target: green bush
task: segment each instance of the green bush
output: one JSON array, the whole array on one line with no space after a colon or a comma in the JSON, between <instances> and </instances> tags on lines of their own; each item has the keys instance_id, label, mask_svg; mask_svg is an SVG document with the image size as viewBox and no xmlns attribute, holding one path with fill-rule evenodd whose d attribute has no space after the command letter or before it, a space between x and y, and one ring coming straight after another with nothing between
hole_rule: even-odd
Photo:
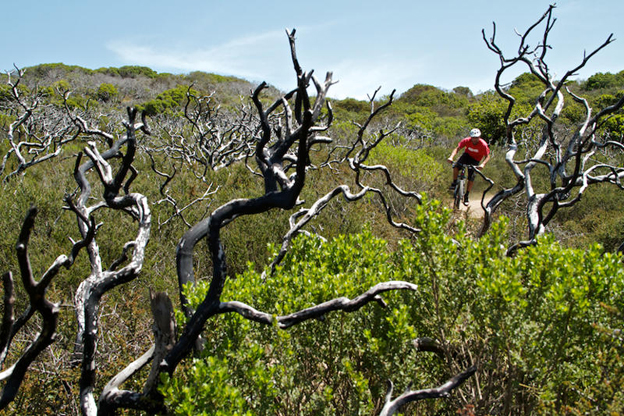
<instances>
[{"instance_id":1,"label":"green bush","mask_svg":"<svg viewBox=\"0 0 624 416\"><path fill-rule=\"evenodd\" d=\"M140 76L144 76L150 78L154 78L157 76L157 72L148 67L138 66L123 66L118 69L119 75L123 78L135 78Z\"/></svg>"},{"instance_id":2,"label":"green bush","mask_svg":"<svg viewBox=\"0 0 624 416\"><path fill-rule=\"evenodd\" d=\"M479 367L478 374L447 400L420 402L405 408L406 414L453 414L471 409L477 414L550 414L576 411L590 402L595 409L622 410L624 384L621 365L616 359L622 352L618 342L622 321L624 274L619 256L604 254L596 244L585 250L565 249L548 237L513 258L505 257L506 221L497 222L489 235L477 242L468 238L460 224L456 236L446 235L450 213L434 201L425 201L413 220L424 232L414 241L404 240L393 253L385 242L366 231L357 235L341 236L327 242L314 237L299 237L275 275L264 280L253 267L228 283L223 296L225 301L236 300L277 315L287 314L341 296L353 298L380 281L405 280L418 284L419 292L385 293L386 309L372 303L355 313L332 313L321 320L308 322L285 331L252 323L232 314L210 321L206 330L207 345L203 359L191 363L173 378L164 380L162 391L173 413L209 412L267 414L370 414L380 409L387 379L394 381L399 392L411 384L414 389L432 387L475 362ZM417 337L435 338L444 350L441 357L427 352L416 352L411 343ZM192 302L200 302L207 286L201 285L188 293ZM230 405L220 405L225 396L234 398ZM216 379L217 386L206 381Z\"/></svg>"},{"instance_id":3,"label":"green bush","mask_svg":"<svg viewBox=\"0 0 624 416\"><path fill-rule=\"evenodd\" d=\"M142 106L140 106L148 115L153 116L176 109L181 106L186 102L187 98L188 87L183 85L178 85L177 87L161 92L163 93L158 94L156 98L147 102ZM192 94L197 95L198 91L191 90Z\"/></svg>"},{"instance_id":4,"label":"green bush","mask_svg":"<svg viewBox=\"0 0 624 416\"><path fill-rule=\"evenodd\" d=\"M507 104L503 99L491 92L485 93L475 102L471 104L468 110L468 120L471 125L477 126L482 132L483 138L487 140L489 144L504 144L506 141L506 128L504 122L504 115L507 109Z\"/></svg>"},{"instance_id":5,"label":"green bush","mask_svg":"<svg viewBox=\"0 0 624 416\"><path fill-rule=\"evenodd\" d=\"M624 85L624 71L621 71L616 74L612 74L608 72L604 73L599 72L589 77L586 82L582 84L582 89L586 91L599 90L618 88L622 88Z\"/></svg>"},{"instance_id":6,"label":"green bush","mask_svg":"<svg viewBox=\"0 0 624 416\"><path fill-rule=\"evenodd\" d=\"M13 97L10 86L5 84L1 84L0 87L0 101L12 101Z\"/></svg>"},{"instance_id":7,"label":"green bush","mask_svg":"<svg viewBox=\"0 0 624 416\"><path fill-rule=\"evenodd\" d=\"M98 99L104 102L108 102L115 98L119 94L117 89L114 85L107 83L103 83L98 87L97 94Z\"/></svg>"}]
</instances>

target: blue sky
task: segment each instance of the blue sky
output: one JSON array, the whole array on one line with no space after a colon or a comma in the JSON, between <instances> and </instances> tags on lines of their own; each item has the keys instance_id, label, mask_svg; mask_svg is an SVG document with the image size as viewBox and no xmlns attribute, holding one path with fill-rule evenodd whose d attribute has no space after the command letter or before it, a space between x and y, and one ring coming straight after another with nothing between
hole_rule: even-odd
<instances>
[{"instance_id":1,"label":"blue sky","mask_svg":"<svg viewBox=\"0 0 624 416\"><path fill-rule=\"evenodd\" d=\"M255 82L265 81L283 90L291 89L295 83L285 29L297 28L297 55L305 71L313 69L320 80L330 70L339 82L330 89L330 97L364 99L379 87L382 95L396 89L399 94L416 84L427 84L450 90L458 86L466 86L476 93L492 89L499 58L486 48L481 31L492 34L492 23L496 22L498 44L510 55L517 49L517 36L513 30L524 31L544 13L551 2L538 0L461 1L457 0L420 1L320 0L311 1L193 0L178 2L155 0L109 1L75 0L23 0L12 3L14 10L3 6L4 17L0 30L0 71L44 63L61 63L94 69L127 65L147 66L159 72L186 73L196 70L240 77ZM621 20L624 16L624 0L559 0L554 15L557 20L550 38L549 66L556 77L581 62L584 51L592 51L613 33L616 41L598 54L575 78L584 79L597 72L618 72L624 69L624 35Z\"/></svg>"}]
</instances>

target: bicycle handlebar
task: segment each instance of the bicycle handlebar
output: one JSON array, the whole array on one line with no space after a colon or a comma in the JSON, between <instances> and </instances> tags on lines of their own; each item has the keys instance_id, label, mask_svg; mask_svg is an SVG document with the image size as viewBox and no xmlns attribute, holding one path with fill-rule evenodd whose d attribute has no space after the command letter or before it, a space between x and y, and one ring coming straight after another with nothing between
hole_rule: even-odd
<instances>
[{"instance_id":1,"label":"bicycle handlebar","mask_svg":"<svg viewBox=\"0 0 624 416\"><path fill-rule=\"evenodd\" d=\"M469 170L477 170L477 166L473 165L463 164L459 162L454 162L452 165L453 169L454 168L456 167L460 169L462 168L466 168Z\"/></svg>"}]
</instances>

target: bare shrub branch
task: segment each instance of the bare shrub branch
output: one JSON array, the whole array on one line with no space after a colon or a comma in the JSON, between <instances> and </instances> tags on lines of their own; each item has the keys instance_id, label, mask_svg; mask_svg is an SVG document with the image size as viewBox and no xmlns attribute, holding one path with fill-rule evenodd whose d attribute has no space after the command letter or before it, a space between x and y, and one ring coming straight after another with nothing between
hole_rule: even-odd
<instances>
[{"instance_id":1,"label":"bare shrub branch","mask_svg":"<svg viewBox=\"0 0 624 416\"><path fill-rule=\"evenodd\" d=\"M524 191L526 198L526 215L528 222L528 239L510 248L510 253L521 247L533 244L560 208L568 208L577 203L591 184L610 183L619 186L624 169L613 157L603 162L591 157L599 150L612 145L608 138L600 137L599 126L610 115L621 110L624 105L624 98L594 115L587 101L570 92L565 86L568 80L587 64L590 59L614 40L612 34L599 46L589 53L585 53L577 66L567 71L560 80L555 80L546 61L547 53L550 48L549 36L556 20L553 16L554 4L539 20L523 33L519 33L519 45L516 54L508 58L496 42L496 26L491 37L487 38L483 30L483 38L488 48L499 56L500 66L496 76L495 87L497 93L508 102L505 118L508 150L504 158L517 180L513 187L504 189L495 194L485 207L485 218L480 232L481 236L488 230L492 222L492 215L505 200ZM503 86L502 77L511 68L518 69L523 66L542 83L544 88L529 113L512 119L512 115L517 106L516 98ZM584 120L570 133L561 122L560 116L565 107L567 98L582 104L585 111ZM520 127L535 123L539 128L539 137L533 137L527 150L532 152L523 160L517 160L516 155L520 147L515 137ZM534 175L540 175L537 165L547 168L549 185L548 189L536 189ZM543 25L542 36L533 47L529 43L529 37ZM615 145L618 151L623 150Z\"/></svg>"},{"instance_id":2,"label":"bare shrub branch","mask_svg":"<svg viewBox=\"0 0 624 416\"><path fill-rule=\"evenodd\" d=\"M447 397L451 391L460 386L478 370L475 365L465 371L453 377L439 387L414 391L410 389L395 399L391 399L394 387L392 382L388 380L388 387L385 404L379 416L390 416L396 414L401 407L411 402L417 401L430 398L440 398Z\"/></svg>"},{"instance_id":3,"label":"bare shrub branch","mask_svg":"<svg viewBox=\"0 0 624 416\"><path fill-rule=\"evenodd\" d=\"M29 298L29 304L21 319L15 322L13 318L13 306L14 298L12 278L11 273L5 273L3 277L5 308L2 323L2 330L0 334L1 358L1 364L4 364L12 340L22 327L29 320L37 313L41 319L41 328L39 333L35 338L25 349L14 364L8 369L0 373L0 381L6 380L0 399L0 409L4 409L9 403L13 401L29 368L33 362L55 339L58 320L59 305L48 300L45 295L52 280L60 271L62 267L68 268L72 265L79 250L85 246L93 235L89 233L84 239L73 245L70 256L60 255L43 274L37 282L32 271L28 250L29 241L34 226L37 209L33 207L29 209L23 223L16 247L21 276L21 281Z\"/></svg>"}]
</instances>

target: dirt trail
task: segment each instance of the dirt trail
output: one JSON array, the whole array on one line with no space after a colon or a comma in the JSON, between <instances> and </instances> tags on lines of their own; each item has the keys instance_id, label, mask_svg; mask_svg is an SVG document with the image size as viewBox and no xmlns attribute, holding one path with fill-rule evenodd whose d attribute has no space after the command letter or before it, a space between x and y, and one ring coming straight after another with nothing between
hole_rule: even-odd
<instances>
[{"instance_id":1,"label":"dirt trail","mask_svg":"<svg viewBox=\"0 0 624 416\"><path fill-rule=\"evenodd\" d=\"M460 205L460 210L467 211L470 216L474 218L483 218L484 212L481 206L481 194L473 196L469 201L469 206ZM492 196L486 195L484 202L486 206Z\"/></svg>"}]
</instances>

